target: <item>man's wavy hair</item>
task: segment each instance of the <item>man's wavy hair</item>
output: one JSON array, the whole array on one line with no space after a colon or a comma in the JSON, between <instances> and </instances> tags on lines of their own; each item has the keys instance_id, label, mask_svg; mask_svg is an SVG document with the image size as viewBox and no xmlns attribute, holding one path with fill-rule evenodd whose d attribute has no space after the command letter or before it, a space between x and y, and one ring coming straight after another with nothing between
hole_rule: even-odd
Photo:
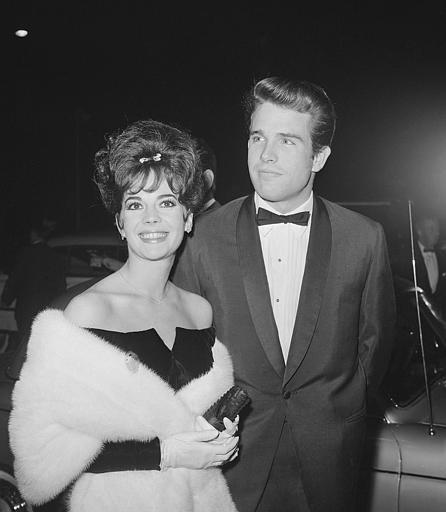
<instances>
[{"instance_id":1,"label":"man's wavy hair","mask_svg":"<svg viewBox=\"0 0 446 512\"><path fill-rule=\"evenodd\" d=\"M312 119L311 128L311 136L314 155L319 153L324 146L331 146L336 126L336 115L334 105L322 87L307 81L296 81L279 77L268 77L257 82L248 92L244 98L243 104L245 112L247 127L250 128L252 115L257 107L266 102L302 113L309 113Z\"/></svg>"},{"instance_id":2,"label":"man's wavy hair","mask_svg":"<svg viewBox=\"0 0 446 512\"><path fill-rule=\"evenodd\" d=\"M114 215L121 211L123 197L125 192L131 190L134 194L143 189L151 192L157 189L165 178L172 191L178 195L179 202L192 212L198 211L202 204L204 191L201 176L201 162L196 143L191 135L182 129L153 120L140 120L129 125L122 131L106 137L106 146L98 151L95 156L94 181L98 187L104 204L107 210ZM150 189L145 188L149 175L153 175L154 179Z\"/></svg>"}]
</instances>

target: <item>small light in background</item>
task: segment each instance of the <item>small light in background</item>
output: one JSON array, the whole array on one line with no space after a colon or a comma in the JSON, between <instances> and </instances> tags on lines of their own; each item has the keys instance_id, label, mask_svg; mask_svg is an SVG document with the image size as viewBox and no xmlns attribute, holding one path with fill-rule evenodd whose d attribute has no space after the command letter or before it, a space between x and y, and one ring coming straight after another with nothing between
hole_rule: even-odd
<instances>
[{"instance_id":1,"label":"small light in background","mask_svg":"<svg viewBox=\"0 0 446 512\"><path fill-rule=\"evenodd\" d=\"M28 35L28 31L23 29L20 29L15 32L15 34L16 36L22 38L27 36Z\"/></svg>"}]
</instances>

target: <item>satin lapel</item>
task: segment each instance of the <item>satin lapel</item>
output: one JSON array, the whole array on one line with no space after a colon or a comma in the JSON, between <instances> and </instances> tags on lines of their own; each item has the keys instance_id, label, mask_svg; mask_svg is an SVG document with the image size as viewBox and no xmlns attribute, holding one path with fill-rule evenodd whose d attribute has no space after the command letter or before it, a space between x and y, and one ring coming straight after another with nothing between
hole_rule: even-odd
<instances>
[{"instance_id":1,"label":"satin lapel","mask_svg":"<svg viewBox=\"0 0 446 512\"><path fill-rule=\"evenodd\" d=\"M255 221L255 208L253 196L251 195L246 198L241 207L237 223L237 243L246 297L255 329L264 351L271 364L279 376L283 376L285 366L270 300L269 290L258 231Z\"/></svg>"},{"instance_id":2,"label":"satin lapel","mask_svg":"<svg viewBox=\"0 0 446 512\"><path fill-rule=\"evenodd\" d=\"M298 308L284 378L284 385L289 381L300 365L310 345L319 314L330 262L332 233L330 222L326 208L321 199L314 195L313 216L305 267Z\"/></svg>"}]
</instances>

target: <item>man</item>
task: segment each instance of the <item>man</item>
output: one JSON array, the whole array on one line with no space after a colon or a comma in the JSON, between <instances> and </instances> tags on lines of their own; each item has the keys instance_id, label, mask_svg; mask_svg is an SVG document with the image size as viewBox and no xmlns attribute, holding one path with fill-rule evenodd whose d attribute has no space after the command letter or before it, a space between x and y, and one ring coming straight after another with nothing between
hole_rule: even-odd
<instances>
[{"instance_id":1,"label":"man","mask_svg":"<svg viewBox=\"0 0 446 512\"><path fill-rule=\"evenodd\" d=\"M215 210L222 205L215 199L217 168L217 161L215 152L205 139L198 137L197 142L200 154L203 171L203 181L205 190L204 203L202 208L198 214L207 213Z\"/></svg>"},{"instance_id":2,"label":"man","mask_svg":"<svg viewBox=\"0 0 446 512\"><path fill-rule=\"evenodd\" d=\"M274 77L262 80L256 84L246 102L249 127L248 167L255 194L226 203L213 213L198 218L194 234L187 243L175 274L177 284L204 295L212 303L217 337L227 345L233 358L236 382L248 391L252 401L249 410L242 412L240 420L240 459L227 468L226 476L239 512L281 511L344 512L352 510L365 424L366 392L378 386L387 365L390 352L394 317L394 297L385 239L381 226L373 221L312 194L313 181L328 159L335 126L335 110L326 93L316 85Z\"/></svg>"},{"instance_id":3,"label":"man","mask_svg":"<svg viewBox=\"0 0 446 512\"><path fill-rule=\"evenodd\" d=\"M2 303L8 306L15 302L15 317L19 333L23 337L27 337L34 317L42 310L49 306L52 300L66 290L66 262L64 257L47 245L47 237L50 231L47 225L32 226L30 233L30 245L23 248L18 255L17 260L6 282L2 295Z\"/></svg>"},{"instance_id":4,"label":"man","mask_svg":"<svg viewBox=\"0 0 446 512\"><path fill-rule=\"evenodd\" d=\"M437 308L444 315L446 311L446 254L440 249L438 245L440 238L440 225L438 217L434 213L427 211L421 211L415 218L414 226L415 228L415 240L414 247L415 265L417 276L417 284ZM394 263L394 271L397 275L413 281L413 277L412 258L410 254L410 248L406 248L405 251L400 253Z\"/></svg>"},{"instance_id":5,"label":"man","mask_svg":"<svg viewBox=\"0 0 446 512\"><path fill-rule=\"evenodd\" d=\"M444 253L438 249L438 244L440 237L440 228L439 219L434 215L428 213L418 216L415 222L415 228L417 239L415 246L415 256L417 272L417 283L433 300L444 314L446 298L446 261Z\"/></svg>"}]
</instances>

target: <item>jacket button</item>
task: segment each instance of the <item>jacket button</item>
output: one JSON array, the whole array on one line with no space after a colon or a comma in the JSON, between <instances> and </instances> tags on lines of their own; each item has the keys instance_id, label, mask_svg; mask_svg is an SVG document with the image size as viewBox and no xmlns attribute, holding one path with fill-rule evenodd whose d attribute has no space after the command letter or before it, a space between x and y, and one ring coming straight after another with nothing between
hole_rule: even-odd
<instances>
[{"instance_id":1,"label":"jacket button","mask_svg":"<svg viewBox=\"0 0 446 512\"><path fill-rule=\"evenodd\" d=\"M290 398L291 394L291 392L289 391L283 391L282 395L285 400L286 398L286 400Z\"/></svg>"}]
</instances>

